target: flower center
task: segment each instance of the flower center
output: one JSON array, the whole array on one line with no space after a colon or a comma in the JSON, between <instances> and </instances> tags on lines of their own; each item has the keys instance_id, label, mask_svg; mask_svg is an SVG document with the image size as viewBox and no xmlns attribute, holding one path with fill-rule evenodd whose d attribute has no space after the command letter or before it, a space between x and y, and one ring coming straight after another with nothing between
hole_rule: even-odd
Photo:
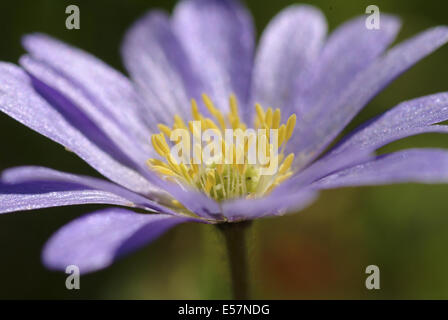
<instances>
[{"instance_id":1,"label":"flower center","mask_svg":"<svg viewBox=\"0 0 448 320\"><path fill-rule=\"evenodd\" d=\"M188 186L198 190L218 201L237 198L256 198L267 194L293 174L291 167L294 157L293 152L285 157L284 153L286 144L291 137L296 123L296 114L291 115L285 124L281 124L281 110L269 108L265 110L257 103L255 107L256 112L253 129L249 129L239 116L237 98L233 95L229 99L230 111L226 116L219 110L215 106L209 97L205 93L202 97L204 104L208 111L209 117L200 112L197 102L193 99L191 103L191 111L193 120L186 124L181 117L175 114L173 127L162 124L157 125L161 133L152 135L151 140L153 147L161 158L157 159L149 159L147 163L150 168L164 178L184 186Z\"/></svg>"}]
</instances>

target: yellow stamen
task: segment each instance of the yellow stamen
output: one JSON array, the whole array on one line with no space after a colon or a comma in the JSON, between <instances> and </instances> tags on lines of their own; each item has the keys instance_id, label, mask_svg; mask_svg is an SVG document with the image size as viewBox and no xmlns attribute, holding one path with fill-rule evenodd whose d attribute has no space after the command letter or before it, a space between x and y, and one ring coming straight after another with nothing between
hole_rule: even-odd
<instances>
[{"instance_id":1,"label":"yellow stamen","mask_svg":"<svg viewBox=\"0 0 448 320\"><path fill-rule=\"evenodd\" d=\"M162 124L158 124L158 126L159 130L163 133L168 137L170 137L172 132L172 130L167 126Z\"/></svg>"},{"instance_id":2,"label":"yellow stamen","mask_svg":"<svg viewBox=\"0 0 448 320\"><path fill-rule=\"evenodd\" d=\"M257 119L260 125L264 124L265 114L263 108L260 106L262 105L256 104L256 107Z\"/></svg>"},{"instance_id":3,"label":"yellow stamen","mask_svg":"<svg viewBox=\"0 0 448 320\"><path fill-rule=\"evenodd\" d=\"M222 129L225 129L226 127L224 117L220 111L216 108L210 98L205 94L202 95L202 96L204 103L211 114L216 118Z\"/></svg>"},{"instance_id":4,"label":"yellow stamen","mask_svg":"<svg viewBox=\"0 0 448 320\"><path fill-rule=\"evenodd\" d=\"M191 102L192 115L194 120L197 121L199 121L201 118L198 107L197 103L195 99L192 99Z\"/></svg>"},{"instance_id":5,"label":"yellow stamen","mask_svg":"<svg viewBox=\"0 0 448 320\"><path fill-rule=\"evenodd\" d=\"M273 116L273 112L272 108L268 108L268 109L265 116L265 123L267 127L267 128L271 128L272 124Z\"/></svg>"},{"instance_id":6,"label":"yellow stamen","mask_svg":"<svg viewBox=\"0 0 448 320\"><path fill-rule=\"evenodd\" d=\"M286 126L283 124L282 124L279 129L278 134L278 142L279 148L282 145L285 140L286 136Z\"/></svg>"},{"instance_id":7,"label":"yellow stamen","mask_svg":"<svg viewBox=\"0 0 448 320\"><path fill-rule=\"evenodd\" d=\"M272 128L274 129L278 129L280 125L281 119L281 113L280 109L276 109L273 115L273 121Z\"/></svg>"},{"instance_id":8,"label":"yellow stamen","mask_svg":"<svg viewBox=\"0 0 448 320\"><path fill-rule=\"evenodd\" d=\"M166 144L166 141L160 137L163 137L163 134L156 134L151 137L152 143L154 148L158 154L164 157L168 152L169 154L169 148Z\"/></svg>"},{"instance_id":9,"label":"yellow stamen","mask_svg":"<svg viewBox=\"0 0 448 320\"><path fill-rule=\"evenodd\" d=\"M286 136L285 140L288 141L291 137L293 133L296 123L296 115L294 114L290 116L287 122L286 129Z\"/></svg>"},{"instance_id":10,"label":"yellow stamen","mask_svg":"<svg viewBox=\"0 0 448 320\"><path fill-rule=\"evenodd\" d=\"M177 129L186 129L186 126L184 122L180 116L176 115L174 117L174 127Z\"/></svg>"},{"instance_id":11,"label":"yellow stamen","mask_svg":"<svg viewBox=\"0 0 448 320\"><path fill-rule=\"evenodd\" d=\"M253 198L260 197L270 192L281 183L293 175L292 167L294 160L294 154L284 155L285 145L292 136L296 123L296 118L294 114L289 117L286 123L281 124L281 113L280 109L269 108L265 111L260 104L255 104L255 129L259 129L256 133L237 138L236 131L233 132L233 142L226 141L224 130L228 128L245 130L248 126L240 119L238 104L235 94L229 97L229 112L225 117L208 96L204 94L202 99L212 118L205 116L199 111L198 103L192 98L191 103L191 109L192 121L184 121L180 116L175 115L172 129L164 123L157 126L160 132L151 136L152 145L161 159L149 159L147 163L150 169L169 180L197 189L218 201L241 197ZM170 137L174 129L188 129L188 138L192 136L197 139L193 146L192 154L181 155L183 160L179 163L171 154L170 147L165 137ZM215 130L219 140L220 151L213 148L212 161L203 162L203 150L209 146L213 138L208 141L202 140L202 130ZM265 162L258 164L248 163L249 153L253 151L264 156ZM268 168L273 164L279 164L278 170L268 176L262 173L264 169ZM278 144L275 149L270 140L271 134L270 130L277 130ZM177 201L173 199L173 206L178 207L183 206ZM235 145L235 141L239 141L242 145ZM227 159L232 163L227 163Z\"/></svg>"},{"instance_id":12,"label":"yellow stamen","mask_svg":"<svg viewBox=\"0 0 448 320\"><path fill-rule=\"evenodd\" d=\"M294 154L292 153L290 154L289 154L283 162L278 171L280 175L285 174L290 168L293 162L294 158Z\"/></svg>"}]
</instances>

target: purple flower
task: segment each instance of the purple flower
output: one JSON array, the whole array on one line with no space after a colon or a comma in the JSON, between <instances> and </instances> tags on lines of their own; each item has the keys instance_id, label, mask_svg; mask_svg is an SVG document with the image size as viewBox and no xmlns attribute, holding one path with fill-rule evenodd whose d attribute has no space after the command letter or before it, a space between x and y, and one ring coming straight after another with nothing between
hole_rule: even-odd
<instances>
[{"instance_id":1,"label":"purple flower","mask_svg":"<svg viewBox=\"0 0 448 320\"><path fill-rule=\"evenodd\" d=\"M426 132L448 132L447 126L436 124L448 119L448 93L441 93L404 102L357 129L328 152L323 152L360 110L386 85L412 65L448 41L448 27L435 27L386 51L398 32L401 22L396 18L382 13L380 30L367 30L364 16L348 21L327 37L325 19L318 9L305 5L288 7L273 19L263 34L256 53L253 26L249 13L236 1L212 0L186 0L178 4L172 17L158 11L150 12L134 24L125 37L122 50L125 65L131 76L130 80L91 55L42 34L27 35L22 41L28 53L20 59L20 67L9 63L0 63L0 109L21 123L62 145L92 166L108 180L65 173L42 167L20 167L6 170L0 179L0 213L79 204L107 204L139 210L143 214L122 208L110 208L85 215L68 224L51 237L43 250L43 261L49 268L63 270L69 265L78 265L83 274L107 267L117 258L144 245L177 224L191 222L210 224L236 222L298 211L311 203L321 189L406 182L440 183L448 181L448 152L436 149L413 149L380 156L374 156L375 150L395 140ZM192 166L185 173L159 155L164 153L163 133L196 117L205 121L206 114L220 125L222 118L229 125L238 127L258 121L258 126L283 128L285 136L284 155L282 176L276 176L267 182L245 167L240 178L234 169L206 168L213 174L197 173ZM242 188L224 186L224 179L240 179ZM273 109L253 108L256 103L280 108L281 112ZM194 99L192 117L190 113L190 99Z\"/></svg>"}]
</instances>

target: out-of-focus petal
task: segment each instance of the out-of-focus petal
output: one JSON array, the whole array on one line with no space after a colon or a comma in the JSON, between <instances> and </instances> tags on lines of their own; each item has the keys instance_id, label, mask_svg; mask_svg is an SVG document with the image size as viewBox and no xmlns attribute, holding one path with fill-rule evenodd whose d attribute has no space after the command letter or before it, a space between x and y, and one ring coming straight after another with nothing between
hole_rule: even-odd
<instances>
[{"instance_id":1,"label":"out-of-focus petal","mask_svg":"<svg viewBox=\"0 0 448 320\"><path fill-rule=\"evenodd\" d=\"M319 9L306 5L294 5L283 10L269 23L261 38L255 61L253 80L253 101L267 107L277 107L282 108L282 113L287 116L294 111L290 108L301 81L307 81L307 76L313 63L319 54L325 38L327 27L325 18ZM247 108L245 119L251 123L253 119L251 117L253 108Z\"/></svg>"},{"instance_id":2,"label":"out-of-focus petal","mask_svg":"<svg viewBox=\"0 0 448 320\"><path fill-rule=\"evenodd\" d=\"M285 193L281 194L274 191L271 195L256 199L241 199L224 202L222 205L223 214L229 221L250 220L263 217L281 215L288 213L296 212L306 207L314 201L317 196L317 192L303 189L294 193Z\"/></svg>"},{"instance_id":3,"label":"out-of-focus petal","mask_svg":"<svg viewBox=\"0 0 448 320\"><path fill-rule=\"evenodd\" d=\"M2 186L0 194L1 203L1 207L0 211L6 212L22 210L25 207L32 209L62 205L79 204L89 203L89 199L94 203L99 203L112 204L138 208L176 215L180 215L168 208L153 201L162 199L149 199L108 181L91 177L78 175L57 171L49 168L29 166L8 169L2 172L0 182ZM68 198L72 195L72 199ZM110 199L108 203L106 199Z\"/></svg>"},{"instance_id":4,"label":"out-of-focus petal","mask_svg":"<svg viewBox=\"0 0 448 320\"><path fill-rule=\"evenodd\" d=\"M382 54L395 38L400 28L400 23L399 18L385 14L381 14L381 29L368 30L365 25L366 18L363 16L355 18L346 22L336 29L330 36L312 70L307 77L302 79L302 83L298 88L298 93L293 104L298 109L299 115L303 115L305 120L314 113L331 109L331 105L346 87L352 82L359 72L365 69L376 59Z\"/></svg>"},{"instance_id":5,"label":"out-of-focus petal","mask_svg":"<svg viewBox=\"0 0 448 320\"><path fill-rule=\"evenodd\" d=\"M46 35L37 33L24 36L22 44L33 58L52 67L54 71L82 87L83 93L106 115L111 118L124 128L140 142L145 143L150 127L155 128L154 118L141 98L136 92L132 83L123 75L92 55L80 49L71 46Z\"/></svg>"},{"instance_id":6,"label":"out-of-focus petal","mask_svg":"<svg viewBox=\"0 0 448 320\"><path fill-rule=\"evenodd\" d=\"M141 94L151 106L149 112L162 123L172 123L175 113L187 119L190 113L189 99L198 98L201 93L198 82L190 64L189 60L182 46L173 31L169 18L165 13L157 11L151 11L135 23L126 34L122 47L122 54L124 62L132 77L140 90Z\"/></svg>"},{"instance_id":7,"label":"out-of-focus petal","mask_svg":"<svg viewBox=\"0 0 448 320\"><path fill-rule=\"evenodd\" d=\"M396 46L389 51L381 58L366 69L360 72L335 101L330 108L320 108L305 120L309 125L298 126L293 138L297 139L291 143L293 148L300 151L300 158L308 162L318 156L336 137L350 121L368 102L372 98L391 81L419 60L426 56L444 44L448 41L448 27L436 27L420 34L415 37Z\"/></svg>"},{"instance_id":8,"label":"out-of-focus petal","mask_svg":"<svg viewBox=\"0 0 448 320\"><path fill-rule=\"evenodd\" d=\"M254 45L255 39L251 15L238 1L228 0L186 0L178 3L173 14L173 26L176 33L203 85L203 92L209 95L219 108L227 111L229 95L234 93L243 106L249 100L250 82L253 64Z\"/></svg>"},{"instance_id":9,"label":"out-of-focus petal","mask_svg":"<svg viewBox=\"0 0 448 320\"><path fill-rule=\"evenodd\" d=\"M320 189L336 188L353 186L374 185L401 183L448 183L448 151L440 149L411 149L390 154L378 156L375 160L346 169L328 176L314 183L313 187Z\"/></svg>"},{"instance_id":10,"label":"out-of-focus petal","mask_svg":"<svg viewBox=\"0 0 448 320\"><path fill-rule=\"evenodd\" d=\"M205 194L201 192L194 190L190 188L185 188L175 183L168 181L159 179L155 184L170 194L173 198L177 200L186 208L200 217L212 220L216 219L218 220L222 220L222 211L220 205L216 201Z\"/></svg>"},{"instance_id":11,"label":"out-of-focus petal","mask_svg":"<svg viewBox=\"0 0 448 320\"><path fill-rule=\"evenodd\" d=\"M0 63L0 110L25 125L45 136L64 146L84 160L99 172L109 179L134 191L146 194L154 190L153 186L137 172L119 162L88 139L76 128L71 124L45 100L41 96L36 93L30 78L25 72L15 65L6 63Z\"/></svg>"},{"instance_id":12,"label":"out-of-focus petal","mask_svg":"<svg viewBox=\"0 0 448 320\"><path fill-rule=\"evenodd\" d=\"M45 265L50 269L63 270L70 265L76 265L82 274L91 272L108 267L116 259L141 247L157 238L169 229L178 224L196 220L192 219L175 217L170 215L158 214L139 214L123 209L111 208L85 215L65 225L50 238L44 248L42 258Z\"/></svg>"}]
</instances>

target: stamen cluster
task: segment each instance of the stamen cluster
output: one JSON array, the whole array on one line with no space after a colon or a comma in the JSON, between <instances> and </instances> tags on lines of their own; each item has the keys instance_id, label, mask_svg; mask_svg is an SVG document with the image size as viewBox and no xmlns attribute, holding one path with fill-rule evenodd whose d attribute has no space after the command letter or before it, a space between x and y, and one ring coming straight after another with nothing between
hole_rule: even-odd
<instances>
[{"instance_id":1,"label":"stamen cluster","mask_svg":"<svg viewBox=\"0 0 448 320\"><path fill-rule=\"evenodd\" d=\"M197 102L193 99L191 103L192 120L186 124L180 116L175 115L172 127L162 124L157 125L161 133L152 135L151 142L160 159L149 159L147 163L150 168L164 178L177 183L197 189L218 201L242 197L253 198L267 194L293 174L291 167L294 159L293 152L285 157L284 153L286 144L291 137L296 123L296 114L291 115L285 124L281 124L281 110L269 108L265 111L258 103L255 107L256 112L253 129L247 130L247 126L239 117L237 98L233 94L229 100L230 111L226 116L216 107L208 96L204 94L202 98L210 116L209 118L200 112ZM202 150L217 142L212 139L202 139L199 130L212 130L218 138L218 148L213 149L211 159L204 159ZM186 148L190 150L192 136L193 143L192 154L183 151L173 153L173 147L180 144L186 144ZM265 160L254 163L250 158L250 151L254 151ZM179 129L184 130L188 136L187 141L182 141L174 132ZM232 131L229 142L227 131Z\"/></svg>"}]
</instances>

